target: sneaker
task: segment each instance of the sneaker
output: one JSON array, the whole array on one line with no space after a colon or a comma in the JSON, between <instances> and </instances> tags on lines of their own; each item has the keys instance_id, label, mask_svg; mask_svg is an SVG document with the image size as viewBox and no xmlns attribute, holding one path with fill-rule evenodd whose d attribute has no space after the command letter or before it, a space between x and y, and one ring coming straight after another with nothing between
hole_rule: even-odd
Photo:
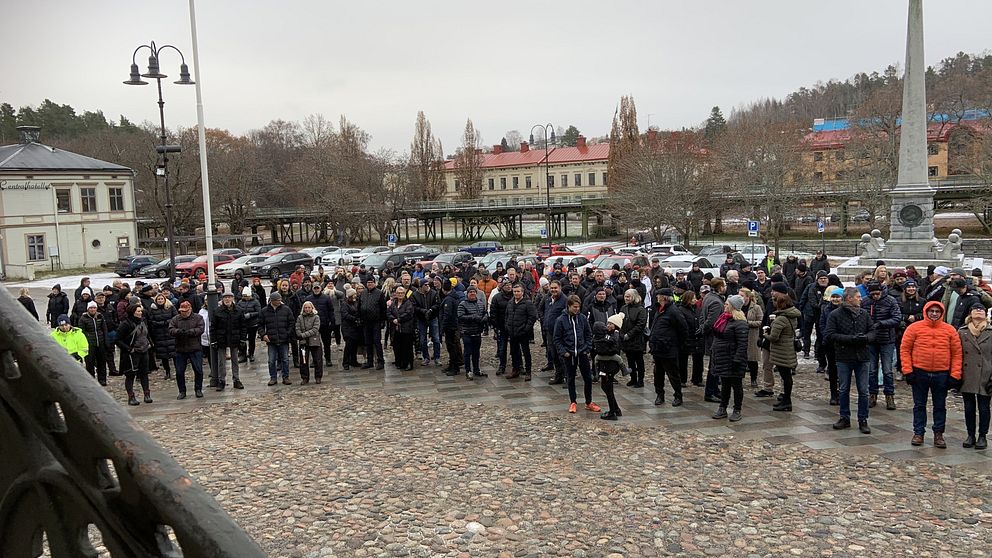
<instances>
[{"instance_id":1,"label":"sneaker","mask_svg":"<svg viewBox=\"0 0 992 558\"><path fill-rule=\"evenodd\" d=\"M473 380L474 378L474 374L470 371L466 373L466 378L469 380Z\"/></svg>"},{"instance_id":2,"label":"sneaker","mask_svg":"<svg viewBox=\"0 0 992 558\"><path fill-rule=\"evenodd\" d=\"M430 362L431 361L427 358L423 358L422 361L422 366L429 366Z\"/></svg>"},{"instance_id":3,"label":"sneaker","mask_svg":"<svg viewBox=\"0 0 992 558\"><path fill-rule=\"evenodd\" d=\"M729 418L730 423L731 422L736 422L741 420L742 418L741 412L738 410L734 410L731 414Z\"/></svg>"},{"instance_id":4,"label":"sneaker","mask_svg":"<svg viewBox=\"0 0 992 558\"><path fill-rule=\"evenodd\" d=\"M859 421L859 431L863 434L871 434L871 430L866 419L863 421Z\"/></svg>"},{"instance_id":5,"label":"sneaker","mask_svg":"<svg viewBox=\"0 0 992 558\"><path fill-rule=\"evenodd\" d=\"M728 415L725 407L719 407L717 411L712 416L713 419L723 419L728 417Z\"/></svg>"},{"instance_id":6,"label":"sneaker","mask_svg":"<svg viewBox=\"0 0 992 558\"><path fill-rule=\"evenodd\" d=\"M550 385L554 385L565 384L564 379L559 377L556 377L549 380L548 384Z\"/></svg>"},{"instance_id":7,"label":"sneaker","mask_svg":"<svg viewBox=\"0 0 992 558\"><path fill-rule=\"evenodd\" d=\"M761 398L772 397L774 394L774 392L767 390L762 389L755 393L755 397Z\"/></svg>"},{"instance_id":8,"label":"sneaker","mask_svg":"<svg viewBox=\"0 0 992 558\"><path fill-rule=\"evenodd\" d=\"M577 412L577 404L573 402L574 403L571 403L568 409L568 412L573 414Z\"/></svg>"},{"instance_id":9,"label":"sneaker","mask_svg":"<svg viewBox=\"0 0 992 558\"><path fill-rule=\"evenodd\" d=\"M585 409L589 411L595 412L599 412L601 411L601 407L596 404L597 403L592 402L585 404Z\"/></svg>"},{"instance_id":10,"label":"sneaker","mask_svg":"<svg viewBox=\"0 0 992 558\"><path fill-rule=\"evenodd\" d=\"M818 366L816 370L816 373L819 374L825 374L826 372L826 371L825 367L819 366Z\"/></svg>"},{"instance_id":11,"label":"sneaker","mask_svg":"<svg viewBox=\"0 0 992 558\"><path fill-rule=\"evenodd\" d=\"M435 367L440 367L441 365L440 359L436 358L435 358L433 362Z\"/></svg>"},{"instance_id":12,"label":"sneaker","mask_svg":"<svg viewBox=\"0 0 992 558\"><path fill-rule=\"evenodd\" d=\"M810 358L810 353L806 352L804 353L803 354L803 359L809 360L811 357Z\"/></svg>"},{"instance_id":13,"label":"sneaker","mask_svg":"<svg viewBox=\"0 0 992 558\"><path fill-rule=\"evenodd\" d=\"M706 402L717 403L721 402L720 398L717 397L712 395L708 395L704 397L704 401Z\"/></svg>"},{"instance_id":14,"label":"sneaker","mask_svg":"<svg viewBox=\"0 0 992 558\"><path fill-rule=\"evenodd\" d=\"M845 417L841 417L838 421L833 424L833 429L836 430L846 429L851 427L850 419Z\"/></svg>"}]
</instances>

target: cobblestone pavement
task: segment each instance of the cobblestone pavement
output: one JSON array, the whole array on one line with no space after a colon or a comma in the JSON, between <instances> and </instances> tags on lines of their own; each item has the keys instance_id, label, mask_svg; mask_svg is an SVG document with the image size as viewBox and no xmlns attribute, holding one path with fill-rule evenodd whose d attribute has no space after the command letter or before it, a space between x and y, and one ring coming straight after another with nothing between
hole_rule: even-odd
<instances>
[{"instance_id":1,"label":"cobblestone pavement","mask_svg":"<svg viewBox=\"0 0 992 558\"><path fill-rule=\"evenodd\" d=\"M244 372L245 391L206 392L206 398L175 401L175 383L153 380L154 404L132 408L133 415L222 503L271 556L313 557L326 556L862 556L880 554L927 556L988 556L992 543L992 455L962 448L960 400L949 398L948 450L910 447L911 406L903 384L897 384L899 410L872 409L872 435L830 429L836 410L826 405L826 383L805 361L796 382L794 413L772 413L771 401L745 396L744 420L736 424L709 419L715 405L702 402L701 388L688 388L684 407L653 406L653 390L617 386L624 417L612 424L587 411L566 414L567 394L540 374L530 383L493 376L473 381L443 376L438 368L330 371L321 385L301 386L293 369L294 386L265 387L266 368L261 359ZM119 379L114 378L110 392L122 399ZM598 385L594 399L604 402Z\"/></svg>"}]
</instances>

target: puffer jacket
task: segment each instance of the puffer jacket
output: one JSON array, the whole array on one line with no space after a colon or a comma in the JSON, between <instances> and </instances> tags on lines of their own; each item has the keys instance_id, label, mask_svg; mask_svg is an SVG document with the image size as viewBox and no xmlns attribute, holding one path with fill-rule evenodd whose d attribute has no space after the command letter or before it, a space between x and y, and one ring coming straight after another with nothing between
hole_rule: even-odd
<instances>
[{"instance_id":1,"label":"puffer jacket","mask_svg":"<svg viewBox=\"0 0 992 558\"><path fill-rule=\"evenodd\" d=\"M833 346L837 362L864 362L869 360L868 344L874 336L872 320L867 311L859 307L855 308L847 304L843 304L838 308L831 311L826 321L825 340Z\"/></svg>"},{"instance_id":2,"label":"puffer jacket","mask_svg":"<svg viewBox=\"0 0 992 558\"><path fill-rule=\"evenodd\" d=\"M103 315L98 310L96 314L91 316L88 312L84 313L79 319L79 328L83 331L92 352L98 350L105 350L108 348L107 341L107 324Z\"/></svg>"},{"instance_id":3,"label":"puffer jacket","mask_svg":"<svg viewBox=\"0 0 992 558\"><path fill-rule=\"evenodd\" d=\"M543 298L542 302L543 310L541 325L542 331L549 335L553 334L554 326L561 315L566 312L566 296L560 293L557 299L549 295Z\"/></svg>"},{"instance_id":4,"label":"puffer jacket","mask_svg":"<svg viewBox=\"0 0 992 558\"><path fill-rule=\"evenodd\" d=\"M567 312L560 316L555 326L554 333L554 343L559 356L563 358L566 353L573 355L591 352L592 344L592 334L588 319L580 315L572 316Z\"/></svg>"},{"instance_id":5,"label":"puffer jacket","mask_svg":"<svg viewBox=\"0 0 992 558\"><path fill-rule=\"evenodd\" d=\"M512 299L512 294L509 295L499 292L493 298L490 310L491 325L499 332L505 332L505 328L506 310L508 305Z\"/></svg>"},{"instance_id":6,"label":"puffer jacket","mask_svg":"<svg viewBox=\"0 0 992 558\"><path fill-rule=\"evenodd\" d=\"M677 359L681 351L684 351L685 342L688 328L681 312L674 303L668 302L660 311L657 305L653 306L650 318L650 352L655 359L665 358L670 359Z\"/></svg>"},{"instance_id":7,"label":"puffer jacket","mask_svg":"<svg viewBox=\"0 0 992 558\"><path fill-rule=\"evenodd\" d=\"M760 350L757 343L760 336L764 318L764 313L763 306L755 302L750 302L747 307L746 317L746 321L748 325L747 357L748 362L758 362L760 359Z\"/></svg>"},{"instance_id":8,"label":"puffer jacket","mask_svg":"<svg viewBox=\"0 0 992 558\"><path fill-rule=\"evenodd\" d=\"M156 357L162 359L172 359L176 353L176 342L174 337L169 334L169 323L177 314L176 307L167 300L162 307L152 303L146 314L149 336L154 347Z\"/></svg>"},{"instance_id":9,"label":"puffer jacket","mask_svg":"<svg viewBox=\"0 0 992 558\"><path fill-rule=\"evenodd\" d=\"M48 304L46 312L46 321L54 326L56 324L58 316L65 314L69 314L70 310L70 303L67 294L60 290L58 294L50 293L48 296Z\"/></svg>"},{"instance_id":10,"label":"puffer jacket","mask_svg":"<svg viewBox=\"0 0 992 558\"><path fill-rule=\"evenodd\" d=\"M914 316L914 321L919 321L923 319L923 307L926 300L918 295L912 298L907 297L904 292L900 299L900 311L902 319L901 329L904 329L913 322L908 321L909 316Z\"/></svg>"},{"instance_id":11,"label":"puffer jacket","mask_svg":"<svg viewBox=\"0 0 992 558\"><path fill-rule=\"evenodd\" d=\"M903 374L909 374L916 370L932 372L950 371L951 378L962 379L962 342L957 330L943 320L944 307L940 302L930 301L924 306L924 319L913 323L905 330L900 350L901 365ZM926 314L931 307L938 307L941 311L941 319L931 320Z\"/></svg>"},{"instance_id":12,"label":"puffer jacket","mask_svg":"<svg viewBox=\"0 0 992 558\"><path fill-rule=\"evenodd\" d=\"M341 303L341 332L343 337L348 340L354 341L358 341L362 339L363 335L360 318L360 314L357 301L346 301Z\"/></svg>"},{"instance_id":13,"label":"puffer jacket","mask_svg":"<svg viewBox=\"0 0 992 558\"><path fill-rule=\"evenodd\" d=\"M609 317L616 314L616 310L612 303L613 301L608 298L602 302L596 301L594 298L588 307L588 318L590 321L590 327L596 323L606 324Z\"/></svg>"},{"instance_id":14,"label":"puffer jacket","mask_svg":"<svg viewBox=\"0 0 992 558\"><path fill-rule=\"evenodd\" d=\"M185 317L180 314L175 315L169 322L169 335L175 339L175 347L177 352L186 353L201 351L201 337L204 333L205 325L202 316L195 312L191 312Z\"/></svg>"},{"instance_id":15,"label":"puffer jacket","mask_svg":"<svg viewBox=\"0 0 992 558\"><path fill-rule=\"evenodd\" d=\"M962 393L983 395L984 396L992 395L992 326L986 321L978 336L972 334L967 324L957 330L962 343L962 384L960 389Z\"/></svg>"},{"instance_id":16,"label":"puffer jacket","mask_svg":"<svg viewBox=\"0 0 992 558\"><path fill-rule=\"evenodd\" d=\"M319 332L321 321L319 313L310 314L302 313L296 320L294 325L296 338L309 347L321 347L321 338Z\"/></svg>"},{"instance_id":17,"label":"puffer jacket","mask_svg":"<svg viewBox=\"0 0 992 558\"><path fill-rule=\"evenodd\" d=\"M209 330L210 335L212 342L223 348L232 347L238 347L245 335L244 320L240 311L233 304L229 307L221 303L214 311Z\"/></svg>"},{"instance_id":18,"label":"puffer jacket","mask_svg":"<svg viewBox=\"0 0 992 558\"><path fill-rule=\"evenodd\" d=\"M443 297L442 301L439 322L440 330L447 332L458 332L458 327L457 312L458 306L461 300L456 292L453 290Z\"/></svg>"},{"instance_id":19,"label":"puffer jacket","mask_svg":"<svg viewBox=\"0 0 992 558\"><path fill-rule=\"evenodd\" d=\"M769 361L774 366L780 366L795 369L798 365L797 355L794 344L795 332L799 327L801 313L793 305L783 310L776 311L776 316L770 327L769 336Z\"/></svg>"},{"instance_id":20,"label":"puffer jacket","mask_svg":"<svg viewBox=\"0 0 992 558\"><path fill-rule=\"evenodd\" d=\"M242 318L243 322L243 327L247 329L258 327L261 310L261 305L258 299L254 298L247 300L241 299L236 302L236 307Z\"/></svg>"},{"instance_id":21,"label":"puffer jacket","mask_svg":"<svg viewBox=\"0 0 992 558\"><path fill-rule=\"evenodd\" d=\"M747 348L749 327L746 321L730 319L726 322L723 332L712 329L713 341L710 357L712 362L711 369L714 375L721 377L734 378L738 377L743 378L747 370Z\"/></svg>"},{"instance_id":22,"label":"puffer jacket","mask_svg":"<svg viewBox=\"0 0 992 558\"><path fill-rule=\"evenodd\" d=\"M321 291L319 295L310 294L303 299L305 303L308 301L313 304L319 316L321 325L326 326L333 327L337 324L333 302L331 297Z\"/></svg>"},{"instance_id":23,"label":"puffer jacket","mask_svg":"<svg viewBox=\"0 0 992 558\"><path fill-rule=\"evenodd\" d=\"M416 315L413 301L409 298L406 298L399 304L394 303L388 307L387 312L390 325L398 332L402 334L413 334L416 330ZM399 320L398 325L392 323L393 320Z\"/></svg>"},{"instance_id":24,"label":"puffer jacket","mask_svg":"<svg viewBox=\"0 0 992 558\"><path fill-rule=\"evenodd\" d=\"M702 353L704 348L704 343L703 336L699 335L696 327L698 320L699 307L695 305L688 306L680 302L677 306L682 315L687 327L685 342L683 349L687 354Z\"/></svg>"},{"instance_id":25,"label":"puffer jacket","mask_svg":"<svg viewBox=\"0 0 992 558\"><path fill-rule=\"evenodd\" d=\"M414 292L411 296L414 306L416 316L418 321L422 323L427 323L437 319L440 310L441 300L437 291L433 289L429 289L426 294L423 293L418 290Z\"/></svg>"},{"instance_id":26,"label":"puffer jacket","mask_svg":"<svg viewBox=\"0 0 992 558\"><path fill-rule=\"evenodd\" d=\"M386 300L382 291L378 287L370 291L366 290L359 297L359 307L362 320L364 324L374 324L384 322L387 316L386 307Z\"/></svg>"},{"instance_id":27,"label":"puffer jacket","mask_svg":"<svg viewBox=\"0 0 992 558\"><path fill-rule=\"evenodd\" d=\"M897 330L901 323L902 317L900 306L897 300L888 294L887 288L883 287L881 298L876 301L870 295L862 301L862 308L868 311L875 325L875 338L872 345L882 345L895 343L897 335Z\"/></svg>"},{"instance_id":28,"label":"puffer jacket","mask_svg":"<svg viewBox=\"0 0 992 558\"><path fill-rule=\"evenodd\" d=\"M277 345L288 344L295 335L295 317L289 306L283 304L276 308L269 304L262 309L260 314L259 331L260 336L268 336L269 340L268 343Z\"/></svg>"},{"instance_id":29,"label":"puffer jacket","mask_svg":"<svg viewBox=\"0 0 992 558\"><path fill-rule=\"evenodd\" d=\"M460 302L457 311L458 322L463 335L470 336L480 336L488 320L488 315L485 310L484 301L480 298L473 302L467 299Z\"/></svg>"},{"instance_id":30,"label":"puffer jacket","mask_svg":"<svg viewBox=\"0 0 992 558\"><path fill-rule=\"evenodd\" d=\"M632 303L623 307L622 310L625 316L620 331L621 347L624 351L631 352L645 352L647 338L646 333L648 314L647 310L642 303Z\"/></svg>"},{"instance_id":31,"label":"puffer jacket","mask_svg":"<svg viewBox=\"0 0 992 558\"><path fill-rule=\"evenodd\" d=\"M532 301L525 296L518 302L512 299L507 305L506 309L505 324L505 330L508 336L512 339L519 339L524 338L529 339L533 338L534 332L534 325L537 320L537 311Z\"/></svg>"}]
</instances>

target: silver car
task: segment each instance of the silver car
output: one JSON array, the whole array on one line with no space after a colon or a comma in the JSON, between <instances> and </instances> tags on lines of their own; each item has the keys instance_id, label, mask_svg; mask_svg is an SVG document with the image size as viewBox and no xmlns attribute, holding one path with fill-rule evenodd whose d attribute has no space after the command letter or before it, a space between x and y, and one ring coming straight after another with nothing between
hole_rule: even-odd
<instances>
[{"instance_id":1,"label":"silver car","mask_svg":"<svg viewBox=\"0 0 992 558\"><path fill-rule=\"evenodd\" d=\"M246 255L238 258L231 262L217 266L215 269L217 276L223 278L240 278L250 274L250 264L260 262L268 258L267 256L257 255Z\"/></svg>"}]
</instances>

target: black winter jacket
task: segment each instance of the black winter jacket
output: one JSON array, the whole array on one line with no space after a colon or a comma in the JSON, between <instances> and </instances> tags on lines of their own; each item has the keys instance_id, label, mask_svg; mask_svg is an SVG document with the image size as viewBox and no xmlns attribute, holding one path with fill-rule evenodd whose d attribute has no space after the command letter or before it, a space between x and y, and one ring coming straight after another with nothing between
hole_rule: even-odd
<instances>
[{"instance_id":1,"label":"black winter jacket","mask_svg":"<svg viewBox=\"0 0 992 558\"><path fill-rule=\"evenodd\" d=\"M520 302L511 299L506 308L505 325L505 330L510 338L521 338L532 339L534 332L533 327L537 320L537 313L536 308L531 300L524 296Z\"/></svg>"},{"instance_id":2,"label":"black winter jacket","mask_svg":"<svg viewBox=\"0 0 992 558\"><path fill-rule=\"evenodd\" d=\"M308 301L313 304L319 316L321 327L334 327L337 323L332 298L322 292L318 295L311 294L304 299L304 303Z\"/></svg>"},{"instance_id":3,"label":"black winter jacket","mask_svg":"<svg viewBox=\"0 0 992 558\"><path fill-rule=\"evenodd\" d=\"M467 299L460 302L457 309L457 316L462 335L475 336L481 335L488 320L488 315L485 309L484 303L480 298L473 303Z\"/></svg>"},{"instance_id":4,"label":"black winter jacket","mask_svg":"<svg viewBox=\"0 0 992 558\"><path fill-rule=\"evenodd\" d=\"M78 327L82 330L87 339L91 353L96 349L107 350L107 324L103 315L98 310L95 315L91 316L88 312L83 314L79 319L79 323Z\"/></svg>"},{"instance_id":5,"label":"black winter jacket","mask_svg":"<svg viewBox=\"0 0 992 558\"><path fill-rule=\"evenodd\" d=\"M699 334L697 329L699 308L694 305L690 307L684 304L679 303L677 305L687 325L687 329L684 348L690 355L695 353L700 354L704 352L704 343L703 336Z\"/></svg>"},{"instance_id":6,"label":"black winter jacket","mask_svg":"<svg viewBox=\"0 0 992 558\"><path fill-rule=\"evenodd\" d=\"M387 312L390 326L399 333L404 334L413 334L416 330L416 318L414 304L410 298L405 298L400 304L396 304L396 300L388 307ZM397 320L399 324L394 324L392 320Z\"/></svg>"},{"instance_id":7,"label":"black winter jacket","mask_svg":"<svg viewBox=\"0 0 992 558\"><path fill-rule=\"evenodd\" d=\"M160 307L152 303L151 307L146 309L146 321L148 325L149 336L154 347L156 357L162 359L169 359L174 357L176 353L176 344L175 339L169 332L169 321L178 314L176 308L168 301L164 307Z\"/></svg>"},{"instance_id":8,"label":"black winter jacket","mask_svg":"<svg viewBox=\"0 0 992 558\"><path fill-rule=\"evenodd\" d=\"M713 330L713 344L711 348L711 369L714 375L721 377L744 377L747 369L747 359L748 325L746 320L731 320L726 322L724 331Z\"/></svg>"},{"instance_id":9,"label":"black winter jacket","mask_svg":"<svg viewBox=\"0 0 992 558\"><path fill-rule=\"evenodd\" d=\"M46 321L53 325L56 324L58 316L65 314L69 314L70 308L70 304L69 299L66 293L60 291L57 295L49 293L48 298L48 304L46 314Z\"/></svg>"},{"instance_id":10,"label":"black winter jacket","mask_svg":"<svg viewBox=\"0 0 992 558\"><path fill-rule=\"evenodd\" d=\"M833 346L837 362L860 362L869 360L868 344L873 340L874 336L872 319L867 310L852 307L843 303L840 308L832 311L826 321L825 339Z\"/></svg>"},{"instance_id":11,"label":"black winter jacket","mask_svg":"<svg viewBox=\"0 0 992 558\"><path fill-rule=\"evenodd\" d=\"M645 333L647 330L648 312L642 303L633 303L628 305L624 305L621 310L625 315L620 331L621 346L624 351L645 353L647 337Z\"/></svg>"},{"instance_id":12,"label":"black winter jacket","mask_svg":"<svg viewBox=\"0 0 992 558\"><path fill-rule=\"evenodd\" d=\"M556 322L553 336L556 350L561 358L565 358L565 353L570 354L572 359L576 355L590 352L592 345L592 334L589 322L585 317L580 315L573 316L565 312Z\"/></svg>"},{"instance_id":13,"label":"black winter jacket","mask_svg":"<svg viewBox=\"0 0 992 558\"><path fill-rule=\"evenodd\" d=\"M430 322L438 317L440 310L441 300L438 292L432 288L425 294L418 290L413 293L410 298L412 299L417 320L424 323Z\"/></svg>"},{"instance_id":14,"label":"black winter jacket","mask_svg":"<svg viewBox=\"0 0 992 558\"><path fill-rule=\"evenodd\" d=\"M382 290L377 287L370 291L366 289L359 297L359 308L362 321L365 325L372 324L380 324L386 320L387 314L386 300Z\"/></svg>"},{"instance_id":15,"label":"black winter jacket","mask_svg":"<svg viewBox=\"0 0 992 558\"><path fill-rule=\"evenodd\" d=\"M889 295L884 288L880 298L877 302L870 296L862 301L862 308L869 312L875 327L875 336L872 344L877 345L895 343L897 330L902 321L901 310L900 306L896 299Z\"/></svg>"},{"instance_id":16,"label":"black winter jacket","mask_svg":"<svg viewBox=\"0 0 992 558\"><path fill-rule=\"evenodd\" d=\"M196 312L191 311L189 315L184 317L180 314L175 315L169 322L169 333L175 340L176 352L190 353L202 350L201 337L204 331L204 322L202 317Z\"/></svg>"},{"instance_id":17,"label":"black winter jacket","mask_svg":"<svg viewBox=\"0 0 992 558\"><path fill-rule=\"evenodd\" d=\"M238 347L245 336L244 321L242 314L233 303L229 308L222 303L214 311L209 330L211 341L221 347Z\"/></svg>"},{"instance_id":18,"label":"black winter jacket","mask_svg":"<svg viewBox=\"0 0 992 558\"><path fill-rule=\"evenodd\" d=\"M258 299L254 298L247 300L241 299L236 302L236 307L242 318L243 322L242 324L245 329L258 328L261 310L261 305Z\"/></svg>"},{"instance_id":19,"label":"black winter jacket","mask_svg":"<svg viewBox=\"0 0 992 558\"><path fill-rule=\"evenodd\" d=\"M542 331L549 335L553 334L554 326L561 315L566 312L566 296L560 293L556 300L549 294L543 298L542 302L543 308L543 313L541 325Z\"/></svg>"},{"instance_id":20,"label":"black winter jacket","mask_svg":"<svg viewBox=\"0 0 992 558\"><path fill-rule=\"evenodd\" d=\"M498 332L505 332L506 309L509 303L513 299L512 294L508 295L500 292L494 296L490 310L490 316L491 324Z\"/></svg>"},{"instance_id":21,"label":"black winter jacket","mask_svg":"<svg viewBox=\"0 0 992 558\"><path fill-rule=\"evenodd\" d=\"M656 304L652 309L650 323L650 351L654 358L664 358L677 359L684 348L686 341L688 327L682 313L675 304L668 302L660 312Z\"/></svg>"},{"instance_id":22,"label":"black winter jacket","mask_svg":"<svg viewBox=\"0 0 992 558\"><path fill-rule=\"evenodd\" d=\"M291 340L295 338L295 317L289 306L283 304L276 308L269 304L262 309L260 314L259 333L262 336L268 336L268 343L278 345L290 343Z\"/></svg>"},{"instance_id":23,"label":"black winter jacket","mask_svg":"<svg viewBox=\"0 0 992 558\"><path fill-rule=\"evenodd\" d=\"M456 291L451 290L444 298L441 305L440 324L440 330L447 332L457 332L458 328L457 311L460 299Z\"/></svg>"},{"instance_id":24,"label":"black winter jacket","mask_svg":"<svg viewBox=\"0 0 992 558\"><path fill-rule=\"evenodd\" d=\"M346 301L341 304L341 331L342 335L346 340L357 341L361 340L363 337L358 301Z\"/></svg>"}]
</instances>

